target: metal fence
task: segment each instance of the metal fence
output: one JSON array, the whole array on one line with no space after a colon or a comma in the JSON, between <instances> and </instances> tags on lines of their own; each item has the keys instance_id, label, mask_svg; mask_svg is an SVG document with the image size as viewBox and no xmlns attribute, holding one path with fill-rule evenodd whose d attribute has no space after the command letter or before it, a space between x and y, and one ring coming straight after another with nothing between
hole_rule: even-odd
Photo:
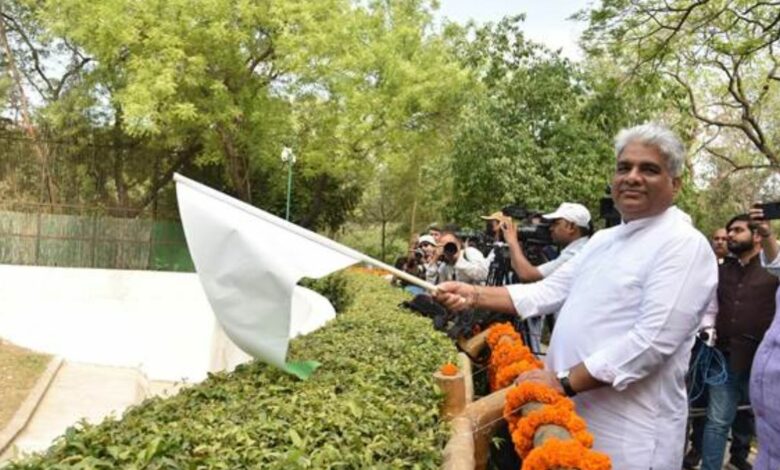
<instances>
[{"instance_id":1,"label":"metal fence","mask_svg":"<svg viewBox=\"0 0 780 470\"><path fill-rule=\"evenodd\" d=\"M143 218L127 218L105 215L105 209L80 206L44 206L27 205L22 207L3 204L0 208L0 263L47 266L179 271L195 271L187 247L180 221ZM121 210L111 209L112 214L121 213Z\"/></svg>"}]
</instances>

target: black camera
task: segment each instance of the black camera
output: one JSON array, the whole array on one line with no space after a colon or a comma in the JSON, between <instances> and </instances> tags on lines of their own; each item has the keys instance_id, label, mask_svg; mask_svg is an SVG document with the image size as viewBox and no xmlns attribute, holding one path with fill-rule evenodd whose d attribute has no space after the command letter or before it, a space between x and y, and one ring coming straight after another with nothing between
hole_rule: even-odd
<instances>
[{"instance_id":1,"label":"black camera","mask_svg":"<svg viewBox=\"0 0 780 470\"><path fill-rule=\"evenodd\" d=\"M542 245L550 245L554 244L550 230L550 224L544 223L533 225L525 225L518 228L518 233L522 241L527 244Z\"/></svg>"},{"instance_id":2,"label":"black camera","mask_svg":"<svg viewBox=\"0 0 780 470\"><path fill-rule=\"evenodd\" d=\"M420 259L422 259L425 255L424 249L418 248L414 250L414 257L419 260Z\"/></svg>"},{"instance_id":3,"label":"black camera","mask_svg":"<svg viewBox=\"0 0 780 470\"><path fill-rule=\"evenodd\" d=\"M458 251L457 243L453 242L447 242L443 247L443 253L451 257L455 256L455 255Z\"/></svg>"},{"instance_id":4,"label":"black camera","mask_svg":"<svg viewBox=\"0 0 780 470\"><path fill-rule=\"evenodd\" d=\"M518 235L518 239L522 241L525 245L539 245L544 246L553 244L550 228L550 224L546 223L532 224L525 223L532 215L539 213L534 211L530 211L519 205L510 205L502 208L502 213L506 216L511 217L521 223L517 230Z\"/></svg>"}]
</instances>

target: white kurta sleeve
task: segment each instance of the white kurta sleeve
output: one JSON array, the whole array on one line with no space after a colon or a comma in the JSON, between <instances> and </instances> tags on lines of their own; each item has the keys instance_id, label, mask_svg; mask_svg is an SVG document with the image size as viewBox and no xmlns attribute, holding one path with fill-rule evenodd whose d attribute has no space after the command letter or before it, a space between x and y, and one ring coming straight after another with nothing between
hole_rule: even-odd
<instances>
[{"instance_id":1,"label":"white kurta sleeve","mask_svg":"<svg viewBox=\"0 0 780 470\"><path fill-rule=\"evenodd\" d=\"M619 391L654 372L680 347L688 344L699 325L704 311L714 292L717 282L717 265L710 247L702 237L689 236L671 239L653 260L644 280L639 308L639 315L634 327L618 340L611 342L585 359L584 364L593 377L612 386Z\"/></svg>"},{"instance_id":2,"label":"white kurta sleeve","mask_svg":"<svg viewBox=\"0 0 780 470\"><path fill-rule=\"evenodd\" d=\"M554 271L551 275L538 282L527 284L515 284L506 286L517 314L524 318L529 318L552 313L559 311L569 293L573 279L581 257L574 257Z\"/></svg>"},{"instance_id":3,"label":"white kurta sleeve","mask_svg":"<svg viewBox=\"0 0 780 470\"><path fill-rule=\"evenodd\" d=\"M481 283L486 280L488 272L488 267L485 263L485 257L478 249L471 247L465 247L454 266L460 280L472 283Z\"/></svg>"},{"instance_id":4,"label":"white kurta sleeve","mask_svg":"<svg viewBox=\"0 0 780 470\"><path fill-rule=\"evenodd\" d=\"M714 327L716 323L718 310L718 306L717 295L713 292L703 316L702 320L700 324L700 329Z\"/></svg>"}]
</instances>

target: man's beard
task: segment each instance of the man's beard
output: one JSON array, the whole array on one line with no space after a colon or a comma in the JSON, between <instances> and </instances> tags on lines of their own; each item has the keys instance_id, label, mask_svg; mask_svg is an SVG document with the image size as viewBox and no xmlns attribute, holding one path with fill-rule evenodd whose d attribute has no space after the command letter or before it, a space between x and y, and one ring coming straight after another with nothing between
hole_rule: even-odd
<instances>
[{"instance_id":1,"label":"man's beard","mask_svg":"<svg viewBox=\"0 0 780 470\"><path fill-rule=\"evenodd\" d=\"M727 245L730 252L738 255L749 251L753 249L754 245L753 245L752 241L735 242L729 241Z\"/></svg>"}]
</instances>

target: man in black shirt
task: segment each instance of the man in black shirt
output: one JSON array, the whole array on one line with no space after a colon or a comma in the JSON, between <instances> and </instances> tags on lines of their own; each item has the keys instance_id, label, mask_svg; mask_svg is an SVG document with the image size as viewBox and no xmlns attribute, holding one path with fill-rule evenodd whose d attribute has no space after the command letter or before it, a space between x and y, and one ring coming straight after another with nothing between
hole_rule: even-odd
<instances>
[{"instance_id":1,"label":"man in black shirt","mask_svg":"<svg viewBox=\"0 0 780 470\"><path fill-rule=\"evenodd\" d=\"M728 249L736 258L726 260L719 268L719 282L717 291L718 311L716 322L717 349L723 353L726 360L727 378L724 384L708 386L709 400L702 444L702 470L721 470L728 432L734 420L739 402L748 399L748 384L753 357L760 341L771 323L775 309L775 295L779 280L762 269L759 258L761 238L755 232L748 215L744 214L734 217L727 225ZM731 460L732 464L741 469L751 467L741 458Z\"/></svg>"}]
</instances>

